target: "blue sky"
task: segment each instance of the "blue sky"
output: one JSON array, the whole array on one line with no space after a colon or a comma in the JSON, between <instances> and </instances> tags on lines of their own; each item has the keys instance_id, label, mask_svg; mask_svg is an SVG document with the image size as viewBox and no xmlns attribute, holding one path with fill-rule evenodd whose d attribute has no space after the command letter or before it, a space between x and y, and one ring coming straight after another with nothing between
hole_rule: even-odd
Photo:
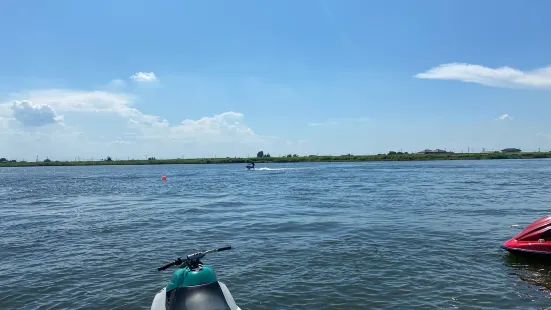
<instances>
[{"instance_id":1,"label":"blue sky","mask_svg":"<svg viewBox=\"0 0 551 310\"><path fill-rule=\"evenodd\" d=\"M518 147L528 150L551 150L551 129L548 120L551 110L551 69L546 69L550 64L551 42L548 38L550 2L546 1L393 1L337 0L229 1L35 1L4 3L0 14L0 32L5 48L0 49L0 156L30 160L36 156L58 158L142 157L146 154L158 157L247 156L261 149L274 155L291 153L308 154L380 153L392 150L416 151L428 148L445 148L456 151Z\"/></svg>"}]
</instances>

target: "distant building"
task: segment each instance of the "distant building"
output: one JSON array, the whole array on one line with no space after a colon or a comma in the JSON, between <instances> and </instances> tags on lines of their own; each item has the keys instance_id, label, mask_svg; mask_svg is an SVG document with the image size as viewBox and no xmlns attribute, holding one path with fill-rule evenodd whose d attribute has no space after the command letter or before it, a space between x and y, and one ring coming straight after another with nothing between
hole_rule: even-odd
<instances>
[{"instance_id":1,"label":"distant building","mask_svg":"<svg viewBox=\"0 0 551 310\"><path fill-rule=\"evenodd\" d=\"M449 152L445 150L437 149L433 150L427 149L417 153L420 154L437 154L452 153L454 152Z\"/></svg>"},{"instance_id":2,"label":"distant building","mask_svg":"<svg viewBox=\"0 0 551 310\"><path fill-rule=\"evenodd\" d=\"M502 150L500 151L502 152L521 152L521 150L517 148L506 148Z\"/></svg>"}]
</instances>

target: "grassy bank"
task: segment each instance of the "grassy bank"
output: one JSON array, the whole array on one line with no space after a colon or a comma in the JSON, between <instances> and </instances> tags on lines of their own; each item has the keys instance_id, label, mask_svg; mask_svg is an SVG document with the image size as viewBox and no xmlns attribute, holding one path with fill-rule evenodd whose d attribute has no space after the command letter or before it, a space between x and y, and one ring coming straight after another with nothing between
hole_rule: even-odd
<instances>
[{"instance_id":1,"label":"grassy bank","mask_svg":"<svg viewBox=\"0 0 551 310\"><path fill-rule=\"evenodd\" d=\"M253 161L256 163L281 163L304 162L352 162L375 161L416 161L439 160L477 160L500 159L522 159L551 158L551 152L519 152L517 153L457 153L435 154L400 154L378 155L353 155L331 156L319 156L313 155L300 157L274 157L252 158L210 158L151 160L128 160L96 161L61 161L39 162L0 162L0 167L53 166L79 166L102 165L143 165L166 164L214 164L237 163L246 163Z\"/></svg>"}]
</instances>

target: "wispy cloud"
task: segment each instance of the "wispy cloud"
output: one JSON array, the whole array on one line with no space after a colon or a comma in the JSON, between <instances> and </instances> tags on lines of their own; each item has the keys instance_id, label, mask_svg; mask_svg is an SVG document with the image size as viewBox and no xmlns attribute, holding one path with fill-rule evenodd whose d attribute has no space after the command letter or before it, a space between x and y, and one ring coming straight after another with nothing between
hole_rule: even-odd
<instances>
[{"instance_id":1,"label":"wispy cloud","mask_svg":"<svg viewBox=\"0 0 551 310\"><path fill-rule=\"evenodd\" d=\"M501 115L496 119L499 120L510 120L514 119L509 115L507 114L503 114Z\"/></svg>"},{"instance_id":2,"label":"wispy cloud","mask_svg":"<svg viewBox=\"0 0 551 310\"><path fill-rule=\"evenodd\" d=\"M417 74L413 77L423 79L455 80L472 83L476 83L488 86L514 88L532 88L551 89L551 66L527 71L524 71L505 66L497 68L491 68L478 65L462 63L450 63L440 65L422 73Z\"/></svg>"},{"instance_id":3,"label":"wispy cloud","mask_svg":"<svg viewBox=\"0 0 551 310\"><path fill-rule=\"evenodd\" d=\"M157 80L155 73L151 72L137 72L130 77L133 81L140 82L152 82Z\"/></svg>"}]
</instances>

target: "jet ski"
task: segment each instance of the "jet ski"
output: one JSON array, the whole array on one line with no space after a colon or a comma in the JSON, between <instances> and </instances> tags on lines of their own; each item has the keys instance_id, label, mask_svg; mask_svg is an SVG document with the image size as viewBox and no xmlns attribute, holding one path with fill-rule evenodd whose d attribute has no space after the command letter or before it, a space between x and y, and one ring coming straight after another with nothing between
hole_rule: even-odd
<instances>
[{"instance_id":1,"label":"jet ski","mask_svg":"<svg viewBox=\"0 0 551 310\"><path fill-rule=\"evenodd\" d=\"M501 245L501 248L515 254L545 257L551 258L551 215L546 215L533 222L512 238L508 240Z\"/></svg>"},{"instance_id":2,"label":"jet ski","mask_svg":"<svg viewBox=\"0 0 551 310\"><path fill-rule=\"evenodd\" d=\"M249 163L251 164L246 165L246 167L248 170L253 169L255 168L255 164L253 163Z\"/></svg>"},{"instance_id":3,"label":"jet ski","mask_svg":"<svg viewBox=\"0 0 551 310\"><path fill-rule=\"evenodd\" d=\"M225 284L218 280L213 269L203 264L201 261L206 255L213 253L232 249L231 246L195 253L188 255L184 258L179 258L161 267L157 268L158 271L162 271L178 264L178 268L173 274L169 283L155 295L151 306L151 310L242 310L236 304L232 295Z\"/></svg>"}]
</instances>

